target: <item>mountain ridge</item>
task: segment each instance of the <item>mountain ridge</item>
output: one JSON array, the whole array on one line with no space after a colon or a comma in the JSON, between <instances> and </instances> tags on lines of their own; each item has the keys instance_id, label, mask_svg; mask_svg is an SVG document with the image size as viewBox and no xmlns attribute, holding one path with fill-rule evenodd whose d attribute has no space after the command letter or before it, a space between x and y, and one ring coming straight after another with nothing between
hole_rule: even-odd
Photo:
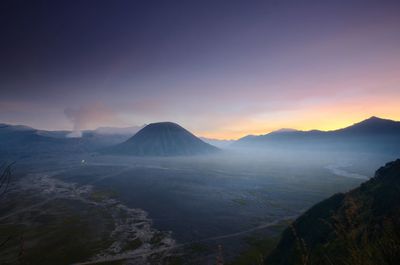
<instances>
[{"instance_id":1,"label":"mountain ridge","mask_svg":"<svg viewBox=\"0 0 400 265\"><path fill-rule=\"evenodd\" d=\"M359 126L368 123L375 122L373 123L379 122L379 123L383 122L387 122L394 123L400 126L400 121L393 120L389 119L380 118L376 116L372 116L359 122L354 123L351 125L342 128L330 130L325 130L327 131L316 129L304 130L300 130L289 128L281 128L265 134L255 135L250 134L242 137L237 140L238 141L245 138L250 137L261 137L273 134L288 133L301 133L318 132L327 133L338 132L349 129L355 126Z\"/></svg>"},{"instance_id":2,"label":"mountain ridge","mask_svg":"<svg viewBox=\"0 0 400 265\"><path fill-rule=\"evenodd\" d=\"M179 156L205 154L215 153L219 149L207 143L206 143L176 123L170 122L160 122L147 125L126 141L122 143L110 148L106 151L107 153L128 155L141 156Z\"/></svg>"},{"instance_id":3,"label":"mountain ridge","mask_svg":"<svg viewBox=\"0 0 400 265\"><path fill-rule=\"evenodd\" d=\"M396 121L372 117L370 118L341 129L326 131L315 130L303 131L275 132L263 135L255 136L247 136L240 139L233 143L231 147L242 148L253 148L257 149L280 148L296 149L298 148L310 150L346 150L391 153L399 154L400 148L400 122Z\"/></svg>"}]
</instances>

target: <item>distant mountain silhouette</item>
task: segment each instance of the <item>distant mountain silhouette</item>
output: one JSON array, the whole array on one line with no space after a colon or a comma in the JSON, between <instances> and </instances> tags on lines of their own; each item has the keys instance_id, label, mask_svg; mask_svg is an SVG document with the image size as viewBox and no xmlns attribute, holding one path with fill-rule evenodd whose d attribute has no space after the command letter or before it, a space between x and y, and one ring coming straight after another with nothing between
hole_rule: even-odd
<instances>
[{"instance_id":1,"label":"distant mountain silhouette","mask_svg":"<svg viewBox=\"0 0 400 265\"><path fill-rule=\"evenodd\" d=\"M102 135L127 135L131 136L138 132L139 130L143 128L143 126L132 126L130 127L100 127L92 131L88 131L86 132L91 132Z\"/></svg>"},{"instance_id":2,"label":"distant mountain silhouette","mask_svg":"<svg viewBox=\"0 0 400 265\"><path fill-rule=\"evenodd\" d=\"M281 133L290 132L297 132L298 130L290 128L282 128L271 132L271 134Z\"/></svg>"},{"instance_id":3,"label":"distant mountain silhouette","mask_svg":"<svg viewBox=\"0 0 400 265\"><path fill-rule=\"evenodd\" d=\"M114 147L108 149L106 152L116 154L143 156L179 156L203 154L208 154L216 152L218 148L204 142L176 123L168 122L161 122L159 123L153 123L148 125L142 129L132 137L126 141Z\"/></svg>"},{"instance_id":4,"label":"distant mountain silhouette","mask_svg":"<svg viewBox=\"0 0 400 265\"><path fill-rule=\"evenodd\" d=\"M63 153L74 152L72 153L94 151L125 141L130 136L122 135L101 134L94 131L84 131L81 138L69 138L66 136L72 132L68 131L48 131L35 129L27 126L19 125L0 124L0 155L17 157L41 154L43 155L48 154Z\"/></svg>"},{"instance_id":5,"label":"distant mountain silhouette","mask_svg":"<svg viewBox=\"0 0 400 265\"><path fill-rule=\"evenodd\" d=\"M354 152L363 152L386 153L400 155L400 122L375 117L371 118L342 129L331 131L299 131L288 129L275 131L265 135L254 136L250 135L235 141L224 141L205 139L204 142L176 124L170 123L153 124L145 129L146 135L139 134L128 141L126 140L141 127L115 128L101 128L94 130L86 130L82 132L82 137L68 138L70 131L52 131L40 130L21 125L0 124L0 151L3 155L13 153L20 154L66 152L81 152L96 151L110 147L112 152L136 155L183 155L207 153L215 151L215 147L206 143L206 142L224 147L243 148L249 148L263 150L271 150L275 148L285 148L289 150L303 149L310 150L322 150L331 151L342 150ZM172 138L172 132L181 132L176 134Z\"/></svg>"},{"instance_id":6,"label":"distant mountain silhouette","mask_svg":"<svg viewBox=\"0 0 400 265\"><path fill-rule=\"evenodd\" d=\"M349 134L353 133L364 134L400 134L400 122L387 119L382 119L374 116L348 127L334 131L332 132L339 133L344 133Z\"/></svg>"},{"instance_id":7,"label":"distant mountain silhouette","mask_svg":"<svg viewBox=\"0 0 400 265\"><path fill-rule=\"evenodd\" d=\"M386 165L378 170L373 178L364 183L358 188L344 194L337 194L317 204L294 221L283 233L279 244L266 260L264 264L273 265L333 265L394 265L399 263L400 255L400 159ZM362 126L376 123L369 121Z\"/></svg>"},{"instance_id":8,"label":"distant mountain silhouette","mask_svg":"<svg viewBox=\"0 0 400 265\"><path fill-rule=\"evenodd\" d=\"M399 154L400 150L400 122L372 117L368 119L345 128L331 131L321 131L317 130L305 131L276 131L268 134L256 136L251 135L241 138L232 145L234 147L257 148L289 148L293 149L297 148L310 149L343 150L359 151L386 152Z\"/></svg>"},{"instance_id":9,"label":"distant mountain silhouette","mask_svg":"<svg viewBox=\"0 0 400 265\"><path fill-rule=\"evenodd\" d=\"M215 146L219 148L226 148L230 146L231 144L235 142L235 140L224 140L209 138L204 137L200 137L201 140L211 145Z\"/></svg>"},{"instance_id":10,"label":"distant mountain silhouette","mask_svg":"<svg viewBox=\"0 0 400 265\"><path fill-rule=\"evenodd\" d=\"M101 128L94 130L88 130L82 131L82 137L68 137L72 131L48 131L35 129L27 126L19 125L0 124L0 156L6 156L21 157L42 154L42 155L51 154L79 153L106 150L113 153L142 156L173 156L186 155L207 154L215 152L219 149L204 142L177 124L166 122L150 124L141 130L139 127L117 128ZM139 131L135 135L132 137L135 131Z\"/></svg>"}]
</instances>

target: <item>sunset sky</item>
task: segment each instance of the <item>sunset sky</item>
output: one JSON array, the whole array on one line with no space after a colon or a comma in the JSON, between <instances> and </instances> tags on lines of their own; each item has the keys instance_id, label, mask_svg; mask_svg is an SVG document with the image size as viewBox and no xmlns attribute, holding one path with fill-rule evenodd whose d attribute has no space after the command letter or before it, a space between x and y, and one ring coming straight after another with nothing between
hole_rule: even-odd
<instances>
[{"instance_id":1,"label":"sunset sky","mask_svg":"<svg viewBox=\"0 0 400 265\"><path fill-rule=\"evenodd\" d=\"M0 123L23 124L42 129L72 129L74 125L80 129L91 129L101 126L114 126L123 127L161 121L175 121L200 136L223 139L234 139L250 134L263 134L283 127L306 130L311 129L329 130L343 127L372 116L400 120L400 1L339 1L233 1L96 1L2 1L0 5L0 91Z\"/></svg>"}]
</instances>

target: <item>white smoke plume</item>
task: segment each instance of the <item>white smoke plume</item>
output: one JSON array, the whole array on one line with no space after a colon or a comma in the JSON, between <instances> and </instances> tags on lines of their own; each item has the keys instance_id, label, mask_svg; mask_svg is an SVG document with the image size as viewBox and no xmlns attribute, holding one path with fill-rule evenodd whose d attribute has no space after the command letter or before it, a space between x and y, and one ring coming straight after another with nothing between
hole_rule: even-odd
<instances>
[{"instance_id":1,"label":"white smoke plume","mask_svg":"<svg viewBox=\"0 0 400 265\"><path fill-rule=\"evenodd\" d=\"M82 137L82 130L88 129L106 124L111 125L117 123L118 119L115 113L109 108L104 104L100 102L84 105L78 108L65 108L64 112L67 118L72 122L73 126L73 131L66 137Z\"/></svg>"}]
</instances>

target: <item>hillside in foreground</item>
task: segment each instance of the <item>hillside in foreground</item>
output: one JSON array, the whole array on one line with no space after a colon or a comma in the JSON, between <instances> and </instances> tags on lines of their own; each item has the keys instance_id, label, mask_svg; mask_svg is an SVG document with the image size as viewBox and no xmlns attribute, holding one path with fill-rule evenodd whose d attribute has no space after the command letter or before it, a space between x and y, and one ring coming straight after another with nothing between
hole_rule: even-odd
<instances>
[{"instance_id":1,"label":"hillside in foreground","mask_svg":"<svg viewBox=\"0 0 400 265\"><path fill-rule=\"evenodd\" d=\"M345 194L337 194L315 205L296 220L284 231L281 239L276 248L266 260L265 264L272 265L333 265L390 265L398 264L400 257L400 159L386 165L378 170L373 178L364 183L359 187Z\"/></svg>"}]
</instances>

